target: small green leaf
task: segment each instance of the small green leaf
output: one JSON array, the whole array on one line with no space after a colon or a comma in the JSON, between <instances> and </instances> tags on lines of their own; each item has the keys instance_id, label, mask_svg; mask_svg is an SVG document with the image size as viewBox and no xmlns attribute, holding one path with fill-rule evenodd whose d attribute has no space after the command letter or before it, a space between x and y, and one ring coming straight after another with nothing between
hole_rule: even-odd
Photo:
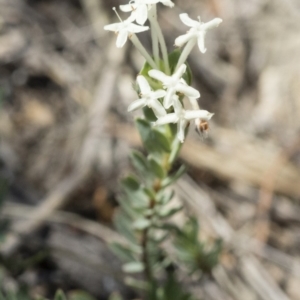
<instances>
[{"instance_id":1,"label":"small green leaf","mask_svg":"<svg viewBox=\"0 0 300 300\"><path fill-rule=\"evenodd\" d=\"M132 204L132 199L130 200L126 197L121 197L123 198L118 198L118 203L119 203L123 213L127 215L129 218L134 219L139 215L139 213Z\"/></svg>"},{"instance_id":2,"label":"small green leaf","mask_svg":"<svg viewBox=\"0 0 300 300\"><path fill-rule=\"evenodd\" d=\"M127 263L122 266L122 270L127 273L139 273L143 271L144 269L144 264L140 262L131 262Z\"/></svg>"},{"instance_id":3,"label":"small green leaf","mask_svg":"<svg viewBox=\"0 0 300 300\"><path fill-rule=\"evenodd\" d=\"M116 228L119 233L130 241L136 244L137 242L136 238L131 225L132 224L132 220L119 211L118 210L115 214L114 219L114 223Z\"/></svg>"},{"instance_id":4,"label":"small green leaf","mask_svg":"<svg viewBox=\"0 0 300 300\"><path fill-rule=\"evenodd\" d=\"M164 205L170 202L172 199L175 193L173 189L172 191L163 191L163 193L159 194L158 199L158 203Z\"/></svg>"},{"instance_id":5,"label":"small green leaf","mask_svg":"<svg viewBox=\"0 0 300 300\"><path fill-rule=\"evenodd\" d=\"M146 61L143 67L140 72L140 74L144 76L147 80L152 89L155 90L162 89L163 87L161 82L157 80L154 79L148 75L148 72L153 69ZM160 68L162 71L163 67L163 62L161 62L160 64Z\"/></svg>"},{"instance_id":6,"label":"small green leaf","mask_svg":"<svg viewBox=\"0 0 300 300\"><path fill-rule=\"evenodd\" d=\"M157 177L161 179L162 179L166 176L165 171L162 166L162 165L157 162L153 157L149 157L148 159L150 168L153 174Z\"/></svg>"},{"instance_id":7,"label":"small green leaf","mask_svg":"<svg viewBox=\"0 0 300 300\"><path fill-rule=\"evenodd\" d=\"M180 234L181 231L177 225L172 223L164 223L162 224L161 224L157 226L156 227L156 228L172 232L179 234Z\"/></svg>"},{"instance_id":8,"label":"small green leaf","mask_svg":"<svg viewBox=\"0 0 300 300\"><path fill-rule=\"evenodd\" d=\"M154 210L152 209L148 209L143 212L143 216L147 218L152 216L154 214Z\"/></svg>"},{"instance_id":9,"label":"small green leaf","mask_svg":"<svg viewBox=\"0 0 300 300\"><path fill-rule=\"evenodd\" d=\"M146 120L139 118L135 120L136 125L141 136L143 140L147 140L151 133L151 127L150 123Z\"/></svg>"},{"instance_id":10,"label":"small green leaf","mask_svg":"<svg viewBox=\"0 0 300 300\"><path fill-rule=\"evenodd\" d=\"M123 245L119 243L112 243L109 245L112 250L119 258L125 262L129 261L133 261L135 260L135 256L131 249L130 249Z\"/></svg>"},{"instance_id":11,"label":"small green leaf","mask_svg":"<svg viewBox=\"0 0 300 300\"><path fill-rule=\"evenodd\" d=\"M173 183L183 175L186 171L186 167L183 165L175 172L176 173L164 179L162 183L162 187L164 188L172 184Z\"/></svg>"},{"instance_id":12,"label":"small green leaf","mask_svg":"<svg viewBox=\"0 0 300 300\"><path fill-rule=\"evenodd\" d=\"M136 289L142 290L144 291L149 289L149 285L148 282L140 280L138 280L132 277L126 276L124 282L129 286Z\"/></svg>"},{"instance_id":13,"label":"small green leaf","mask_svg":"<svg viewBox=\"0 0 300 300\"><path fill-rule=\"evenodd\" d=\"M78 290L74 290L76 291L72 291L68 293L68 299L71 300L95 300L97 299L91 296L91 295L84 291Z\"/></svg>"},{"instance_id":14,"label":"small green leaf","mask_svg":"<svg viewBox=\"0 0 300 300\"><path fill-rule=\"evenodd\" d=\"M132 224L133 228L139 230L143 230L147 228L151 225L151 223L148 219L142 218L137 220Z\"/></svg>"},{"instance_id":15,"label":"small green leaf","mask_svg":"<svg viewBox=\"0 0 300 300\"><path fill-rule=\"evenodd\" d=\"M157 118L154 113L152 109L147 106L146 105L143 109L143 112L145 117L148 121L153 122L157 120Z\"/></svg>"},{"instance_id":16,"label":"small green leaf","mask_svg":"<svg viewBox=\"0 0 300 300\"><path fill-rule=\"evenodd\" d=\"M146 177L149 172L149 169L148 162L146 158L141 152L134 150L132 152L130 156L132 163L137 170L138 171L143 175L145 176L146 174Z\"/></svg>"},{"instance_id":17,"label":"small green leaf","mask_svg":"<svg viewBox=\"0 0 300 300\"><path fill-rule=\"evenodd\" d=\"M181 206L175 208L163 207L158 211L158 215L162 218L167 218L172 216L183 209L183 207Z\"/></svg>"},{"instance_id":18,"label":"small green leaf","mask_svg":"<svg viewBox=\"0 0 300 300\"><path fill-rule=\"evenodd\" d=\"M184 288L183 287L177 279L175 275L175 273L169 273L168 276L167 280L163 288L163 297L159 299L162 300L166 300L170 299L175 300L191 300L194 298L189 293L185 292Z\"/></svg>"},{"instance_id":19,"label":"small green leaf","mask_svg":"<svg viewBox=\"0 0 300 300\"><path fill-rule=\"evenodd\" d=\"M59 289L55 294L54 300L67 300L66 296L65 295L62 290Z\"/></svg>"},{"instance_id":20,"label":"small green leaf","mask_svg":"<svg viewBox=\"0 0 300 300\"><path fill-rule=\"evenodd\" d=\"M129 189L125 189L126 196L124 197L123 197L122 201L119 201L120 205L128 205L131 210L133 209L136 212L141 212L141 210L147 209L149 206L149 195L144 187L142 187L137 190L133 191Z\"/></svg>"},{"instance_id":21,"label":"small green leaf","mask_svg":"<svg viewBox=\"0 0 300 300\"><path fill-rule=\"evenodd\" d=\"M163 133L162 133L157 129L153 129L152 132L152 137L154 145L158 148L159 147L162 149L160 150L166 152L170 153L171 151L171 147L170 143Z\"/></svg>"},{"instance_id":22,"label":"small green leaf","mask_svg":"<svg viewBox=\"0 0 300 300\"><path fill-rule=\"evenodd\" d=\"M131 176L128 176L121 181L122 186L127 190L135 191L139 189L140 188L140 184L138 180L133 176L129 175Z\"/></svg>"},{"instance_id":23,"label":"small green leaf","mask_svg":"<svg viewBox=\"0 0 300 300\"><path fill-rule=\"evenodd\" d=\"M166 152L171 152L171 143L161 131L157 128L151 128L151 126L149 122L145 120L141 119L137 119L136 121L136 125L140 135L143 142L144 147L146 148L149 153Z\"/></svg>"},{"instance_id":24,"label":"small green leaf","mask_svg":"<svg viewBox=\"0 0 300 300\"><path fill-rule=\"evenodd\" d=\"M147 188L143 188L144 193L151 199L155 199L156 195L154 191L151 189Z\"/></svg>"},{"instance_id":25,"label":"small green leaf","mask_svg":"<svg viewBox=\"0 0 300 300\"><path fill-rule=\"evenodd\" d=\"M137 119L135 123L140 135L144 146L147 150L149 152L155 152L155 145L153 145L152 133L152 129L150 124L148 121L141 119Z\"/></svg>"}]
</instances>

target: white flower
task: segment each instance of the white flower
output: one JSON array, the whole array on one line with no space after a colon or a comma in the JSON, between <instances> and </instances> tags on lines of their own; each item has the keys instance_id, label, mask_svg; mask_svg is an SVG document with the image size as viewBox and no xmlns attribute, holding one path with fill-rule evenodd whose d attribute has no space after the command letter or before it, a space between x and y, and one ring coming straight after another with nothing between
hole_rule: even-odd
<instances>
[{"instance_id":1,"label":"white flower","mask_svg":"<svg viewBox=\"0 0 300 300\"><path fill-rule=\"evenodd\" d=\"M204 110L184 110L178 96L174 95L174 113L167 114L166 116L158 118L158 120L153 124L156 125L162 125L170 123L177 123L177 136L180 141L183 142L185 137L185 129L187 125L188 122L193 119L199 119L205 121L206 121L210 120L213 115L213 113L209 113L208 111Z\"/></svg>"},{"instance_id":2,"label":"white flower","mask_svg":"<svg viewBox=\"0 0 300 300\"><path fill-rule=\"evenodd\" d=\"M148 11L150 7L151 6L148 5L157 3L157 0L133 0L129 1L129 4L119 6L122 11L127 12L132 12L133 16L134 16L137 23L141 25L145 25L143 24L147 21L148 15Z\"/></svg>"},{"instance_id":3,"label":"white flower","mask_svg":"<svg viewBox=\"0 0 300 300\"><path fill-rule=\"evenodd\" d=\"M130 34L142 32L147 30L150 28L147 26L142 26L134 24L131 22L135 21L135 16L131 15L129 18L124 21L122 21L122 19L120 23L116 23L104 26L105 31L106 30L113 31L117 33L118 31L118 38L117 36L116 46L119 48L123 47L127 40L128 36L130 37Z\"/></svg>"},{"instance_id":4,"label":"white flower","mask_svg":"<svg viewBox=\"0 0 300 300\"><path fill-rule=\"evenodd\" d=\"M170 0L160 0L155 2L159 2L166 6L173 7L174 7L174 3Z\"/></svg>"},{"instance_id":5,"label":"white flower","mask_svg":"<svg viewBox=\"0 0 300 300\"><path fill-rule=\"evenodd\" d=\"M197 98L190 97L188 98L190 102L193 109L194 110L198 110L199 109L199 105L197 99Z\"/></svg>"},{"instance_id":6,"label":"white flower","mask_svg":"<svg viewBox=\"0 0 300 300\"><path fill-rule=\"evenodd\" d=\"M180 47L187 42L192 39L197 39L199 48L202 53L205 53L206 51L205 45L204 41L207 30L211 29L212 28L218 27L219 25L222 21L222 19L218 18L216 18L206 23L202 23L199 16L198 19L200 21L196 21L192 19L185 13L179 15L180 18L183 23L191 28L187 33L176 38L175 43L176 46Z\"/></svg>"},{"instance_id":7,"label":"white flower","mask_svg":"<svg viewBox=\"0 0 300 300\"><path fill-rule=\"evenodd\" d=\"M195 98L199 98L200 94L197 90L187 85L183 79L181 78L184 73L185 73L186 69L186 64L182 64L178 69L172 76L169 76L158 70L151 70L148 72L149 76L162 82L165 89L166 87L167 91L167 92L163 102L163 104L166 109L170 108L173 104L173 96L177 92L178 92L182 93L188 97Z\"/></svg>"},{"instance_id":8,"label":"white flower","mask_svg":"<svg viewBox=\"0 0 300 300\"><path fill-rule=\"evenodd\" d=\"M140 92L141 98L135 101L128 107L128 111L130 112L138 109L143 107L147 105L149 107L153 109L153 111L157 118L162 117L166 115L166 112L162 105L157 99L160 98L164 97L166 93L164 90L160 90L152 91L145 77L141 75L137 76L137 81L140 88L141 94Z\"/></svg>"}]
</instances>

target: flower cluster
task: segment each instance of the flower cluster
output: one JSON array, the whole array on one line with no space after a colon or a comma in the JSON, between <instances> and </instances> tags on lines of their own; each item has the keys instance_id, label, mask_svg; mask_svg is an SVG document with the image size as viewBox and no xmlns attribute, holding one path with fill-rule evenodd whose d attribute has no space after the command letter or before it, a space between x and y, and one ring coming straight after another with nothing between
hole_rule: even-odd
<instances>
[{"instance_id":1,"label":"flower cluster","mask_svg":"<svg viewBox=\"0 0 300 300\"><path fill-rule=\"evenodd\" d=\"M120 5L120 10L131 14L124 22L118 15L120 22L108 25L103 28L106 30L115 31L118 35L116 44L118 48L123 47L129 37L134 44L152 68L147 75L152 78L162 83L163 89L153 91L145 76L139 75L137 81L140 91L140 98L134 101L128 108L129 112L139 109L146 106L152 109L157 119L153 126L171 123L178 123L178 128L177 137L183 143L185 136L185 129L189 121L194 119L196 124L210 120L213 114L205 110L200 110L197 100L200 96L200 92L188 85L183 76L187 69L185 62L193 47L198 44L199 49L202 53L206 52L205 42L204 42L207 31L218 26L223 21L218 17L206 23L201 22L200 16L197 21L192 19L185 13L180 14L179 17L184 24L190 27L189 31L175 39L175 45L178 47L186 46L183 49L172 74L170 72L169 60L166 45L161 30L157 21L156 6L159 2L166 6L173 7L174 3L169 0L130 0L129 4ZM145 31L150 28L144 25L148 18L150 22L153 51L153 58L146 50L134 34ZM193 110L185 110L183 106L183 96L187 97L191 104ZM159 44L162 55L164 72L160 70L162 65L159 55Z\"/></svg>"},{"instance_id":2,"label":"flower cluster","mask_svg":"<svg viewBox=\"0 0 300 300\"><path fill-rule=\"evenodd\" d=\"M204 40L207 30L216 27L220 26L218 25L223 21L219 18L216 18L211 21L206 23L202 23L200 18L198 15L198 21L196 21L192 19L185 13L179 15L180 18L183 23L191 28L187 33L178 37L175 41L175 45L180 47L189 41L197 41L198 43L199 50L203 53L207 52L206 51Z\"/></svg>"}]
</instances>

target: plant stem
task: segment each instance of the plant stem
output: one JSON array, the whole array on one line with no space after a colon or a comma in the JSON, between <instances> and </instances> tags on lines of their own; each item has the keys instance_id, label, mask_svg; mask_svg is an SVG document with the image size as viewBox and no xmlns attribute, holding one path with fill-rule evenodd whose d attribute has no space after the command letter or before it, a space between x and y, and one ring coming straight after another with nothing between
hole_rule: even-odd
<instances>
[{"instance_id":1,"label":"plant stem","mask_svg":"<svg viewBox=\"0 0 300 300\"><path fill-rule=\"evenodd\" d=\"M194 38L190 40L189 41L186 45L181 54L177 63L175 71L176 70L186 61L186 60L196 43L197 39L195 38Z\"/></svg>"},{"instance_id":2,"label":"plant stem","mask_svg":"<svg viewBox=\"0 0 300 300\"><path fill-rule=\"evenodd\" d=\"M142 235L141 243L142 249L142 260L145 267L144 274L145 272L145 278L146 278L148 282L150 282L154 279L153 278L150 261L149 262L148 255L148 251L147 247L148 243L148 237L149 229L147 228L143 230Z\"/></svg>"},{"instance_id":3,"label":"plant stem","mask_svg":"<svg viewBox=\"0 0 300 300\"><path fill-rule=\"evenodd\" d=\"M151 34L152 42L153 54L155 62L159 67L160 56L159 58L159 46L157 33L155 27L154 23L153 25L153 20L157 20L157 15L156 4L153 4L153 5L149 13L149 19L151 27Z\"/></svg>"},{"instance_id":4,"label":"plant stem","mask_svg":"<svg viewBox=\"0 0 300 300\"><path fill-rule=\"evenodd\" d=\"M144 229L142 233L141 243L142 249L142 260L144 264L145 268L144 272L145 276L146 279L147 277L147 281L152 283L153 281L153 275L151 267L151 263L148 256L148 241L150 228L149 227L145 229ZM149 209L153 209L155 207L156 203L155 199L152 199L150 200ZM151 220L151 216L147 218Z\"/></svg>"},{"instance_id":5,"label":"plant stem","mask_svg":"<svg viewBox=\"0 0 300 300\"><path fill-rule=\"evenodd\" d=\"M165 40L159 24L156 19L153 19L152 21L154 29L155 29L158 36L158 39L159 41L162 54L164 63L165 73L168 75L170 75L170 68L169 64L168 53Z\"/></svg>"},{"instance_id":6,"label":"plant stem","mask_svg":"<svg viewBox=\"0 0 300 300\"><path fill-rule=\"evenodd\" d=\"M152 68L157 69L158 69L158 67L152 58L144 47L141 43L137 36L134 34L132 34L131 39L132 42L137 49L150 65Z\"/></svg>"}]
</instances>

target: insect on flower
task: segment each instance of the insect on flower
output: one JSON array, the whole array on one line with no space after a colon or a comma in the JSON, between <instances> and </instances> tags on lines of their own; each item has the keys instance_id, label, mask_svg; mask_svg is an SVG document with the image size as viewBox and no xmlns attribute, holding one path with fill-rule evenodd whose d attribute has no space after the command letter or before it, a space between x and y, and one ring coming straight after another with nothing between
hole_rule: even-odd
<instances>
[{"instance_id":1,"label":"insect on flower","mask_svg":"<svg viewBox=\"0 0 300 300\"><path fill-rule=\"evenodd\" d=\"M195 122L195 129L198 134L203 138L207 138L208 137L209 127L209 122L206 120L196 119Z\"/></svg>"}]
</instances>

